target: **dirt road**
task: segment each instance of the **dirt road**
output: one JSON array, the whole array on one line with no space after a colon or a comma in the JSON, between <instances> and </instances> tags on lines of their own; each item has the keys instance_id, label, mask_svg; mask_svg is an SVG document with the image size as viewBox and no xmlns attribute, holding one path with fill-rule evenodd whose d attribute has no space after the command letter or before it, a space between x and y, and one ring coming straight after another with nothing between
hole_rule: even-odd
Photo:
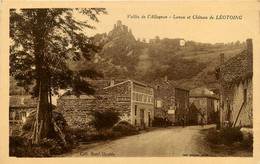
<instances>
[{"instance_id":1,"label":"dirt road","mask_svg":"<svg viewBox=\"0 0 260 164\"><path fill-rule=\"evenodd\" d=\"M79 156L80 157L84 156L93 157L98 157L102 156L104 157L109 156L132 157L146 157L144 156L153 157L158 157L189 156L206 156L209 151L205 145L202 138L202 134L199 132L203 129L206 129L212 127L212 125L208 125L203 128L200 126L191 126L183 128L181 127L175 127L160 129L154 131L148 132L133 136L131 136L116 140L99 145L93 147L70 155L69 156L75 157Z\"/></svg>"}]
</instances>

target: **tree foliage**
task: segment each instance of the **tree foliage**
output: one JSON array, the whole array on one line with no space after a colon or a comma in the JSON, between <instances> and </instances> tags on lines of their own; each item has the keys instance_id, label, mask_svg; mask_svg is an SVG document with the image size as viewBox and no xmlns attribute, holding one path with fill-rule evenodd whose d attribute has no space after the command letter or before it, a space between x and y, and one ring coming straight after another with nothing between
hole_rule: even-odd
<instances>
[{"instance_id":1,"label":"tree foliage","mask_svg":"<svg viewBox=\"0 0 260 164\"><path fill-rule=\"evenodd\" d=\"M89 25L88 20L98 21L97 14L106 13L105 9L101 8L75 9L23 9L19 10L13 9L10 10L10 36L12 43L10 49L10 75L14 77L18 81L18 85L22 86L28 91L30 85L34 84L34 89L30 92L39 99L36 114L35 124L34 124L32 140L37 144L42 138L49 137L53 137L54 131L60 134L62 140L64 140L63 135L52 118L51 93L57 93L58 89L71 88L75 94L86 93L93 93L94 91L88 83L83 80L83 77L88 77L92 78L100 75L96 70L72 71L68 65L68 60L91 60L91 52L96 52L99 48L91 43L91 39L84 34L84 29L89 28L94 28L93 26ZM73 16L77 13L83 15L84 20L80 20Z\"/></svg>"},{"instance_id":2,"label":"tree foliage","mask_svg":"<svg viewBox=\"0 0 260 164\"><path fill-rule=\"evenodd\" d=\"M76 93L83 92L91 93L93 90L90 85L83 81L81 77L89 77L93 78L96 75L100 76L100 73L94 70L89 70L74 72L67 66L67 60L91 60L91 52L96 52L100 48L91 43L91 38L84 35L84 29L88 28L95 29L87 21L92 20L98 22L97 14L106 14L106 10L102 8L92 8L90 9L34 9L10 10L10 37L12 41L10 49L10 75L14 77L18 81L18 85L23 87L28 91L30 86L36 82L33 92L34 96L38 96L39 88L39 77L43 70L47 72L47 75L51 82L52 90L53 88L54 94L58 89L71 87ZM74 16L75 13L79 13L84 16L85 20L78 20Z\"/></svg>"}]
</instances>

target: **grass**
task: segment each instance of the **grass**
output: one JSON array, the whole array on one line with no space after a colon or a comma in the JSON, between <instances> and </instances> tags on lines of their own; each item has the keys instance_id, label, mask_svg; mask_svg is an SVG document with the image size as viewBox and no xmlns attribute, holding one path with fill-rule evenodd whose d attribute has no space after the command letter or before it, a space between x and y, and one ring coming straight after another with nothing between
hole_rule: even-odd
<instances>
[{"instance_id":1,"label":"grass","mask_svg":"<svg viewBox=\"0 0 260 164\"><path fill-rule=\"evenodd\" d=\"M247 138L244 139L239 127L234 127L236 128L225 128L219 131L214 130L204 131L205 140L209 146L211 151L215 153L215 155L220 156L252 156L253 154L253 135L249 134Z\"/></svg>"}]
</instances>

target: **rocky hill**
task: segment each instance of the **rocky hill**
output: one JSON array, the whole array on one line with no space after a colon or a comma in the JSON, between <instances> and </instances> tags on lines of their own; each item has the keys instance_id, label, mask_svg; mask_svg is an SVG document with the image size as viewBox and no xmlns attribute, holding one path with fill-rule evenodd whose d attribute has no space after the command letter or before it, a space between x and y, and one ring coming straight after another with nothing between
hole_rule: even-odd
<instances>
[{"instance_id":1,"label":"rocky hill","mask_svg":"<svg viewBox=\"0 0 260 164\"><path fill-rule=\"evenodd\" d=\"M161 39L157 37L148 41L138 39L136 40L132 33L130 28L118 21L109 33L97 34L93 37L93 43L101 48L100 52L93 54L94 57L92 61L87 63L84 61L70 62L71 67L74 69L85 69L91 67L96 69L102 72L105 79L115 78L122 79L133 79L147 83L151 82L157 78L167 76L169 80L175 80L177 84L180 84L188 89L203 88L207 88L211 90L214 90L218 88L218 83L214 74L214 70L219 64L219 53L225 53L225 60L227 60L246 48L245 43L235 42L237 43L219 43L215 44L205 43L200 43L193 41L186 41L181 38L171 38L173 39L165 38Z\"/></svg>"},{"instance_id":2,"label":"rocky hill","mask_svg":"<svg viewBox=\"0 0 260 164\"><path fill-rule=\"evenodd\" d=\"M219 54L224 52L226 61L227 60L232 57L245 48L245 43L220 43L214 44L204 43L200 43L192 41L185 41L181 38L172 38L174 39L165 38L161 39L158 37L147 42L145 40L135 39L129 27L123 25L121 21L118 21L114 26L114 28L107 34L98 34L94 36L94 43L102 47L101 52L95 54L94 62L96 68L101 70L107 79L113 77L122 79L125 78L130 78L148 83L159 77L168 76L168 79L173 80L182 85L190 89L205 87L213 90L214 89L218 88L218 83L214 74L214 70L219 64Z\"/></svg>"}]
</instances>

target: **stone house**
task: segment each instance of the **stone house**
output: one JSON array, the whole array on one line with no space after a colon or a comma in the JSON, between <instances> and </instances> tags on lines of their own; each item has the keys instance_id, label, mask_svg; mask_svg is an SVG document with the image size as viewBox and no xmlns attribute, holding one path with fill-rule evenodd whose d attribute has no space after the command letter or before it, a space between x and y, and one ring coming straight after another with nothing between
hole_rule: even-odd
<instances>
[{"instance_id":1,"label":"stone house","mask_svg":"<svg viewBox=\"0 0 260 164\"><path fill-rule=\"evenodd\" d=\"M23 122L23 124L26 120L26 119L32 111L36 110L37 106L37 99L34 99L30 96L32 95L12 95L11 97L10 95L9 110L9 120L15 122Z\"/></svg>"},{"instance_id":2,"label":"stone house","mask_svg":"<svg viewBox=\"0 0 260 164\"><path fill-rule=\"evenodd\" d=\"M15 135L15 134L20 132L21 130L22 125L26 120L26 119L30 114L32 111L36 110L37 106L37 99L34 99L30 96L32 95L11 95L9 99L9 119L10 135Z\"/></svg>"},{"instance_id":3,"label":"stone house","mask_svg":"<svg viewBox=\"0 0 260 164\"><path fill-rule=\"evenodd\" d=\"M253 127L253 80L252 82L253 76L253 50L252 39L247 39L247 49L241 52L229 60L224 63L224 54L220 54L220 61L221 65L215 70L216 76L219 80L220 84L220 122L221 127L228 125L233 126Z\"/></svg>"},{"instance_id":4,"label":"stone house","mask_svg":"<svg viewBox=\"0 0 260 164\"><path fill-rule=\"evenodd\" d=\"M185 122L187 122L188 109L189 101L189 90L181 88L174 83L174 81L170 81L166 76L165 79L159 78L150 83L150 86L154 88L154 96L155 102L154 100L155 110L155 117L161 118L165 118L167 117L168 119L176 124L181 124L181 120L184 116Z\"/></svg>"},{"instance_id":5,"label":"stone house","mask_svg":"<svg viewBox=\"0 0 260 164\"><path fill-rule=\"evenodd\" d=\"M106 93L106 96L103 96L107 99L106 103L102 103L103 108L104 107L108 107L110 106L114 108L118 111L119 111L121 120L123 120L127 121L133 125L138 126L142 128L147 127L152 125L152 123L154 116L154 92L152 88L145 84L132 80L128 80L123 82L103 88Z\"/></svg>"},{"instance_id":6,"label":"stone house","mask_svg":"<svg viewBox=\"0 0 260 164\"><path fill-rule=\"evenodd\" d=\"M195 124L201 124L203 119L204 123L203 121L204 124L216 123L217 125L218 121L218 117L219 103L219 98L214 95L206 95L200 94L202 95L191 95L190 98L190 105L189 118L190 123ZM198 113L196 116L194 113L194 111ZM195 119L194 117L195 115ZM194 110L195 109L197 110Z\"/></svg>"},{"instance_id":7,"label":"stone house","mask_svg":"<svg viewBox=\"0 0 260 164\"><path fill-rule=\"evenodd\" d=\"M61 96L57 101L57 106L61 111L69 126L76 127L87 127L89 123L92 119L92 111L98 110L102 110L113 109L119 113L120 121L126 121L135 126L142 128L150 126L154 116L154 112L153 97L154 93L152 88L142 83L132 80L127 80L120 82L115 80L107 81L108 80L94 82L96 81L94 80L90 83L98 83L99 87L96 92L93 96L85 95L80 95L80 97L72 96Z\"/></svg>"}]
</instances>

